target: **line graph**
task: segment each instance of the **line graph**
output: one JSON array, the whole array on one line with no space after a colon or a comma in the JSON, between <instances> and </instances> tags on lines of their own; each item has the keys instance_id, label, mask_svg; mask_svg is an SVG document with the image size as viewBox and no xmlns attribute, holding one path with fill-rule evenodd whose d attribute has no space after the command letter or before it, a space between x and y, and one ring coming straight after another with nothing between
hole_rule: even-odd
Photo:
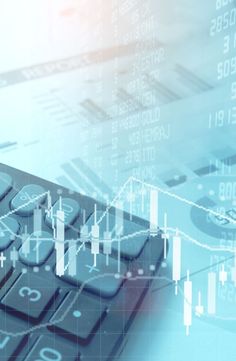
<instances>
[{"instance_id":1,"label":"line graph","mask_svg":"<svg viewBox=\"0 0 236 361\"><path fill-rule=\"evenodd\" d=\"M140 278L147 279L151 279L164 280L171 284L175 285L175 294L179 291L184 294L185 313L187 331L192 323L189 310L193 308L191 303L192 283L189 279L185 280L187 289L183 289L177 284L187 278L181 272L181 249L185 243L214 254L224 255L224 260L220 262L208 265L205 269L213 270L216 265L220 265L235 258L236 250L232 244L219 245L217 241L214 245L196 238L180 227L177 228L167 224L167 218L168 210L162 211L159 207L159 193L176 200L181 203L225 220L230 223L236 224L236 220L226 215L201 205L196 202L180 196L168 190L153 185L133 177L129 177L120 188L116 195L107 205L98 218L96 216L96 202L95 205L95 216L94 225L88 230L85 238L80 234L82 225L77 227L72 224L68 224L68 229L77 232L80 236L72 238L66 236L65 230L64 217L65 213L62 206L61 194L58 194L59 206L59 210L55 211L51 202L51 196L49 191L44 192L36 196L32 196L25 197L24 202L18 207L0 216L0 224L3 230L8 231L12 239L20 239L23 245L26 239L24 234L14 232L5 222L6 219L28 205L34 203L42 197L47 197L46 205L42 204L40 207L47 215L49 214L52 220L51 235L50 241L54 244L58 274L56 273L59 277L66 272L70 272L70 266L71 262L75 262L77 257L87 244L91 247L91 254L95 249L94 256L94 263L93 267L96 266L96 257L102 250L101 246L107 245L109 255L113 252L112 244L115 243L119 244L117 257L118 261L118 266L117 273L104 273L88 279L80 285L77 291L76 296L85 288L88 283L101 277L119 277L124 279L135 280ZM134 241L139 237L144 237L149 239L159 234L159 242L163 242L167 240L171 245L173 242L173 268L176 261L179 268L177 275L174 272L172 278L145 275L133 276L132 275L126 276L121 274L119 264L121 255L120 250L121 245L125 242ZM132 232L124 233L123 226L125 218L123 209L125 202L128 202L127 206L128 210L133 210L133 204L130 203L136 201L140 194L143 209L145 201L148 205L150 201L150 222L146 221L145 226L140 230ZM31 242L36 242L37 246L35 249L40 250L39 245L49 241L49 237L42 236L34 233L26 235ZM111 209L115 210L117 207L121 210L115 212L115 227L111 230L106 220L109 219ZM224 283L227 278L227 274L223 266L219 271L219 281ZM104 236L99 233L99 227L106 221L108 234ZM69 257L67 262L65 262L65 246L73 247L74 253L69 252ZM27 331L28 332L43 327L52 326L51 322L35 326ZM134 192L135 185L140 186L142 191L133 197L129 192ZM208 302L213 302L212 299L217 296L210 294ZM212 270L209 274L213 274L213 281L218 274ZM232 280L236 283L236 277L234 280L234 269L232 266ZM158 220L163 213L163 224ZM217 316L214 309L213 314L207 316L212 317ZM117 232L117 224L119 224L121 231ZM190 271L188 273L191 277L195 272ZM36 212L42 218L42 212ZM61 318L55 322L58 323L62 320ZM197 306L201 309L201 303ZM133 221L132 216L129 219ZM73 307L73 301L70 308ZM155 292L158 288L152 291ZM111 250L109 253L109 246ZM165 253L168 262L168 258Z\"/></svg>"},{"instance_id":2,"label":"line graph","mask_svg":"<svg viewBox=\"0 0 236 361\"><path fill-rule=\"evenodd\" d=\"M118 200L120 199L126 188L131 189L130 185L132 181L138 182L142 185L142 189L147 186L148 187L159 191L167 195L187 204L198 208L208 213L211 213L219 217L224 218L231 222L234 222L234 220L210 209L198 205L198 204L178 196L174 193L172 193L163 189L141 181L132 177L130 177L121 187L118 193L108 205L102 215L99 219L97 223L99 225L112 207L116 205ZM193 237L183 230L178 229L179 234L183 237L184 240L189 242L201 248L214 252L226 252L234 254L235 252L234 248L230 247L216 246L209 245L200 241ZM23 242L25 236L20 234L15 233L4 223L4 219L31 203L40 198L46 195L49 197L49 193L47 191L36 197L30 198L23 204L19 208L15 209L0 217L0 224L8 230L13 238L19 238ZM121 242L127 241L141 235L145 235L150 236L150 229L143 229L143 230L129 234L123 235L119 238L113 237L108 241L111 243L116 242L120 243ZM44 238L39 236L35 237L32 234L27 237L31 240L39 243L48 242L48 238ZM73 239L64 239L64 245L69 244L77 243L81 243L81 237ZM166 224L162 225L159 225L159 232L164 228L169 232L175 233L176 229L172 227L166 227ZM92 235L91 231L90 231L86 240L82 242L83 247L87 243L91 243L92 239ZM68 228L69 228L79 233L81 229L78 229L69 223ZM56 242L54 237L52 234L52 241L55 245ZM101 241L102 244L106 244L107 240L103 239ZM81 248L80 246L76 253L77 256L81 249ZM53 217L57 220L57 216L55 213ZM42 208L46 209L46 207L42 204Z\"/></svg>"},{"instance_id":3,"label":"line graph","mask_svg":"<svg viewBox=\"0 0 236 361\"><path fill-rule=\"evenodd\" d=\"M229 223L236 224L236 220L223 214L203 206L195 202L189 200L185 198L179 196L172 192L167 191L167 190L142 181L138 179L131 176L127 180L121 187L119 191L108 205L100 218L98 219L97 224L99 225L106 215L109 210L116 205L117 200L119 200L126 187L130 187L130 183L133 181L138 183L151 189L154 189L161 193L166 195L179 201L208 213L221 218L228 221ZM23 204L16 208L1 216L0 217L0 223L4 225L13 236L18 237L22 237L18 234L12 232L10 228L2 222L3 220L11 215L16 213L20 210L32 203L33 203L46 195L47 197L49 192L45 192L30 199ZM79 233L80 229L73 227L73 224L68 224L68 228ZM181 231L183 235L185 234L187 238L191 238L190 236ZM127 236L125 236L120 239L126 239ZM54 215L54 218L57 219L57 215ZM44 205L40 206L45 209ZM15 190L20 191L16 187ZM91 231L88 235L91 236ZM164 227L160 226L160 229ZM167 228L170 230L172 228Z\"/></svg>"},{"instance_id":4,"label":"line graph","mask_svg":"<svg viewBox=\"0 0 236 361\"><path fill-rule=\"evenodd\" d=\"M235 250L231 247L217 246L210 246L207 244L205 244L198 240L192 237L188 234L180 229L178 229L178 233L184 237L183 240L189 241L191 243L199 247L207 250L211 252L227 252L235 254ZM143 230L126 235L118 238L114 237L108 242L122 242L127 241L141 235L145 235L150 236L149 228ZM76 251L79 252L82 246L83 246L87 243L91 243L91 238L85 241L81 242L81 238L79 236L77 239L71 238L73 239L65 239L64 244L75 243L79 243L80 248ZM15 233L4 223L0 220L0 224L7 228L11 235L18 238L22 240L25 238L19 234ZM46 238L38 236L39 237L28 235L32 241L47 242L49 241L49 238ZM176 232L176 228L168 227L165 229L170 232L171 232L173 236ZM55 239L53 239L53 234L51 242L55 243ZM103 244L107 242L106 240L101 240ZM160 225L160 230L164 228L164 226Z\"/></svg>"}]
</instances>

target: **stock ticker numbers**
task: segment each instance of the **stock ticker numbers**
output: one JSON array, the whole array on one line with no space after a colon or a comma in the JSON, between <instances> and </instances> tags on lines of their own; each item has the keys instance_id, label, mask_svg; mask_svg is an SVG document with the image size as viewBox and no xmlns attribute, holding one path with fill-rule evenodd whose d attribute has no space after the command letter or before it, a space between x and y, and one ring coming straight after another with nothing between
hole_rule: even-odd
<instances>
[{"instance_id":1,"label":"stock ticker numbers","mask_svg":"<svg viewBox=\"0 0 236 361\"><path fill-rule=\"evenodd\" d=\"M125 40L131 42L137 41L132 57L132 60L128 67L129 76L121 83L119 79L119 59L116 60L115 72L113 77L114 91L114 99L116 112L116 116L111 119L112 148L111 163L116 181L118 184L118 171L123 168L124 177L130 174L147 179L153 179L155 176L155 163L157 159L157 144L169 138L170 134L169 124L162 124L159 99L155 87L159 80L160 65L165 61L165 49L156 39L155 21L150 4L143 2L138 8L133 1L124 1L121 7L116 0L114 1L113 16L115 37L121 31L119 23L119 18L122 14L123 19L131 19L132 27L128 29ZM149 39L146 42L138 41L140 37ZM122 153L122 151L125 144L125 149Z\"/></svg>"},{"instance_id":2,"label":"stock ticker numbers","mask_svg":"<svg viewBox=\"0 0 236 361\"><path fill-rule=\"evenodd\" d=\"M225 0L220 0L215 2L215 14L211 20L209 33L213 43L215 41L215 81L218 87L219 91L216 95L217 102L208 114L208 129L212 131L217 128L226 132L230 131L236 124L236 84L235 80L236 68L236 6L235 1ZM225 158L223 156L221 170L211 177L207 183L208 197L200 200L207 206L216 211L218 215L211 214L205 219L195 218L194 222L201 230L215 239L222 250L227 248L234 252L235 248L235 207L236 203L235 194L235 180L234 158L232 155ZM228 312L222 308L225 319L230 319L229 313L231 312L236 295L235 286L235 262L230 260L223 265L219 263L216 269L220 272L220 282L217 287L218 304L222 306L222 302L228 302ZM211 260L211 264L222 262L224 256L213 252ZM231 282L228 282L230 277Z\"/></svg>"},{"instance_id":3,"label":"stock ticker numbers","mask_svg":"<svg viewBox=\"0 0 236 361\"><path fill-rule=\"evenodd\" d=\"M222 104L220 108L212 110L209 114L209 129L215 128L230 127L236 125L236 108L235 104L236 94L236 81L235 83L236 68L236 6L234 1L218 0L220 1L216 1L215 12L216 10L215 16L211 19L210 30L210 36L213 41L217 38L217 45L221 44L220 48L218 48L216 52L217 56L216 71L216 80L220 86L224 87L224 101L223 104L220 98L218 102Z\"/></svg>"}]
</instances>

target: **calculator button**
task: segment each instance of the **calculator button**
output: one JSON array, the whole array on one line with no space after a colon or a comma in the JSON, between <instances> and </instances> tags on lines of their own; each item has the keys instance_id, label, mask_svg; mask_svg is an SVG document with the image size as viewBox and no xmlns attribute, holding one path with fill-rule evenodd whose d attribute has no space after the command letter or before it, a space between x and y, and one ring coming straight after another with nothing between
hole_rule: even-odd
<instances>
[{"instance_id":1,"label":"calculator button","mask_svg":"<svg viewBox=\"0 0 236 361\"><path fill-rule=\"evenodd\" d=\"M69 267L61 278L65 281L75 285L79 285L84 284L85 288L90 291L104 297L111 297L115 295L119 289L123 281L122 276L126 273L127 267L121 260L120 265L120 277L118 274L118 263L116 259L110 257L109 261L109 265L106 265L106 257L102 254L97 254L97 263L94 267L94 259L90 249L86 248L85 250L81 250L76 256L76 276L69 275ZM68 260L69 251L66 252L65 259Z\"/></svg>"},{"instance_id":2,"label":"calculator button","mask_svg":"<svg viewBox=\"0 0 236 361\"><path fill-rule=\"evenodd\" d=\"M0 251L2 251L9 247L9 246L15 239L18 233L19 229L19 224L15 219L11 217L8 217L0 221Z\"/></svg>"},{"instance_id":3,"label":"calculator button","mask_svg":"<svg viewBox=\"0 0 236 361\"><path fill-rule=\"evenodd\" d=\"M56 332L60 335L69 339L75 342L79 342L84 343L88 342L96 332L99 325L106 314L106 307L100 302L86 295L71 291L61 305L50 321L51 322L56 324L49 329ZM57 323L58 319L62 319L61 321ZM66 316L62 318L63 314ZM72 303L74 305L71 307Z\"/></svg>"},{"instance_id":4,"label":"calculator button","mask_svg":"<svg viewBox=\"0 0 236 361\"><path fill-rule=\"evenodd\" d=\"M63 210L65 214L65 218L64 223L66 228L75 221L75 220L78 216L80 211L80 207L78 203L74 200L70 198L62 198L62 210ZM59 210L60 201L59 200L53 205L52 209L52 213L54 217L55 223L56 225L56 214L57 210ZM52 219L47 214L46 219L46 224L50 227L52 227Z\"/></svg>"},{"instance_id":5,"label":"calculator button","mask_svg":"<svg viewBox=\"0 0 236 361\"><path fill-rule=\"evenodd\" d=\"M145 232L145 228L140 225L130 221L131 220L124 219L123 228L124 228L122 237L129 235L129 238L120 241L120 246L121 256L128 259L133 259L138 257L142 250L148 238L147 232ZM111 232L111 238L114 239L116 236L115 228L116 220L114 215L109 214L109 229ZM99 223L100 231L100 238L102 239L103 235L106 230L106 217L103 217L102 221ZM94 223L94 214L88 219L87 223L89 230L91 227ZM118 242L113 240L112 245L112 249L116 252L118 251ZM105 212L99 211L97 213L97 219L98 221Z\"/></svg>"},{"instance_id":6,"label":"calculator button","mask_svg":"<svg viewBox=\"0 0 236 361\"><path fill-rule=\"evenodd\" d=\"M11 333L15 333L18 327L17 323L12 320L12 318L11 318L2 311L0 311L0 326L1 330L7 331L5 332L8 334L0 333L0 357L1 361L9 361L16 358L20 350L21 346L24 342L25 336L15 336L11 335Z\"/></svg>"},{"instance_id":7,"label":"calculator button","mask_svg":"<svg viewBox=\"0 0 236 361\"><path fill-rule=\"evenodd\" d=\"M0 267L0 287L1 289L3 285L4 285L11 275L13 271L13 268L10 262L5 262L3 266L4 267Z\"/></svg>"},{"instance_id":8,"label":"calculator button","mask_svg":"<svg viewBox=\"0 0 236 361\"><path fill-rule=\"evenodd\" d=\"M0 199L1 199L9 192L12 187L13 183L12 177L6 173L0 172Z\"/></svg>"},{"instance_id":9,"label":"calculator button","mask_svg":"<svg viewBox=\"0 0 236 361\"><path fill-rule=\"evenodd\" d=\"M38 266L44 263L48 258L52 252L54 247L54 244L52 236L49 232L42 231L40 235L32 233L24 242L25 242L23 247L22 245L19 251L19 259L25 264L29 266Z\"/></svg>"},{"instance_id":10,"label":"calculator button","mask_svg":"<svg viewBox=\"0 0 236 361\"><path fill-rule=\"evenodd\" d=\"M58 289L52 283L48 283L47 280L38 277L33 274L26 274L21 275L2 300L1 304L4 308L17 316L24 318L33 322L40 321L44 315L49 309L50 305L57 295Z\"/></svg>"},{"instance_id":11,"label":"calculator button","mask_svg":"<svg viewBox=\"0 0 236 361\"><path fill-rule=\"evenodd\" d=\"M32 214L35 208L44 202L46 198L46 193L44 188L38 185L34 184L31 184L24 186L16 195L12 200L11 203L11 208L14 210L18 210L15 212L21 216L28 216ZM37 199L33 201L34 198L38 198ZM32 200L32 202L28 201Z\"/></svg>"},{"instance_id":12,"label":"calculator button","mask_svg":"<svg viewBox=\"0 0 236 361\"><path fill-rule=\"evenodd\" d=\"M36 342L31 351L24 361L37 361L35 360L41 361L45 360L46 361L77 361L80 359L75 347L72 347L63 343L59 340L45 336L41 336Z\"/></svg>"}]
</instances>

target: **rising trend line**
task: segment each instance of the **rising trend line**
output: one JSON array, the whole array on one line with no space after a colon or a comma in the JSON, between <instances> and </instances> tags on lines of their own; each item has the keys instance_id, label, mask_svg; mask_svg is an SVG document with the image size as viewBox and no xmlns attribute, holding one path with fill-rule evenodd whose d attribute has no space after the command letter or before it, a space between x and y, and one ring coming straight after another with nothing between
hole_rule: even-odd
<instances>
[{"instance_id":1,"label":"rising trend line","mask_svg":"<svg viewBox=\"0 0 236 361\"><path fill-rule=\"evenodd\" d=\"M121 187L117 194L109 204L97 222L98 226L109 211L116 203L116 202L120 197L129 183L132 181L136 182L149 188L154 189L161 193L166 195L179 201L199 209L205 212L221 218L226 220L233 224L236 224L236 220L233 219L227 216L217 212L211 209L207 208L187 199L177 195L177 194L168 191L164 189L146 182L144 182L132 176L131 175ZM15 213L19 210L23 208L44 196L48 194L48 192L45 192L31 199L17 208L11 211L0 217L0 221ZM68 225L69 229L79 232L80 229L77 228L72 225ZM91 236L91 231L88 235ZM44 208L42 204L43 209Z\"/></svg>"}]
</instances>

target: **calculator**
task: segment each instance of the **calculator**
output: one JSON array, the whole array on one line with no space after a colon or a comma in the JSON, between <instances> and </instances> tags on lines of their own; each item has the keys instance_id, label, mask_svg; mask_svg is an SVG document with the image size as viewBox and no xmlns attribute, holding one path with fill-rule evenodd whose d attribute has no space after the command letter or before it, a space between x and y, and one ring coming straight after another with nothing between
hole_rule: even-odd
<instances>
[{"instance_id":1,"label":"calculator","mask_svg":"<svg viewBox=\"0 0 236 361\"><path fill-rule=\"evenodd\" d=\"M100 233L105 235L108 218L110 228L114 228L117 209L100 203L93 199L1 163L0 168L0 332L0 359L4 361L12 360L29 361L73 361L78 360L101 361L118 359L123 350L131 324L138 315L139 308L163 259L163 239L160 232L151 236L149 232L149 222L123 212L123 242L111 242L108 252L105 244L98 242L96 251L92 253L92 243L89 236L84 238L84 230L93 228L95 218L100 220ZM55 241L55 231L58 232L57 220L54 216L59 209L64 212L64 226L60 234L64 237L63 242Z\"/></svg>"}]
</instances>

